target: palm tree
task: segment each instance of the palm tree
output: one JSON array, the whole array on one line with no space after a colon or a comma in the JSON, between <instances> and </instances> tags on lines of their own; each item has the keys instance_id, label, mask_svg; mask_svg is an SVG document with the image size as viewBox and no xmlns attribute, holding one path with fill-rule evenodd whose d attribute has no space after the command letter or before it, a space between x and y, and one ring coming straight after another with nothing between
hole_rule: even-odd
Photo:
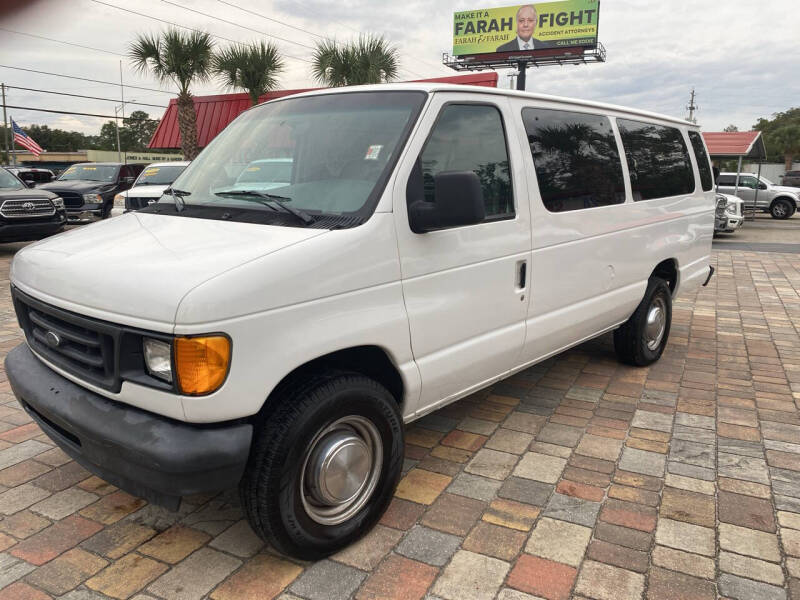
<instances>
[{"instance_id":1,"label":"palm tree","mask_svg":"<svg viewBox=\"0 0 800 600\"><path fill-rule=\"evenodd\" d=\"M277 84L277 74L283 70L285 65L275 44L262 42L245 45L237 44L224 49L214 56L212 62L212 71L222 77L227 86L244 90L249 94L252 104L256 105L260 96L275 88Z\"/></svg>"},{"instance_id":2,"label":"palm tree","mask_svg":"<svg viewBox=\"0 0 800 600\"><path fill-rule=\"evenodd\" d=\"M214 45L211 35L205 32L194 31L185 33L175 28L171 28L159 35L141 35L129 46L129 56L135 69L143 73L151 73L162 83L176 83L179 89L177 100L178 120L182 152L187 160L193 160L199 152L197 142L196 115L190 87L194 82L201 82L209 79Z\"/></svg>"},{"instance_id":3,"label":"palm tree","mask_svg":"<svg viewBox=\"0 0 800 600\"><path fill-rule=\"evenodd\" d=\"M357 41L344 44L337 44L331 41L324 41L317 44L312 61L312 75L319 82L330 87L382 83L396 79L398 74L398 50L382 37L367 35L360 37Z\"/></svg>"}]
</instances>

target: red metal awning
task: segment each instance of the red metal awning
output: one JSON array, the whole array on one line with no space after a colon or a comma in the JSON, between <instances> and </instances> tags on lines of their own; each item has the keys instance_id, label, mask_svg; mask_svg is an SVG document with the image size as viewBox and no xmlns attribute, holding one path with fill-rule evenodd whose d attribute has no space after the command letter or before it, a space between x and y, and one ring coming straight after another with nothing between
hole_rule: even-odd
<instances>
[{"instance_id":1,"label":"red metal awning","mask_svg":"<svg viewBox=\"0 0 800 600\"><path fill-rule=\"evenodd\" d=\"M711 157L720 158L736 158L740 157L757 159L766 157L766 152L760 131L750 131L748 132L703 132L704 139Z\"/></svg>"},{"instance_id":2,"label":"red metal awning","mask_svg":"<svg viewBox=\"0 0 800 600\"><path fill-rule=\"evenodd\" d=\"M237 93L206 96L195 96L194 101L197 119L198 146L204 147L239 114L252 106L249 97L246 93ZM177 119L177 108L176 99L172 98L147 148L160 149L180 149L180 137ZM494 70L481 73L419 80L416 82L437 83L446 83L490 87L497 87L498 75ZM295 90L282 90L271 92L260 97L259 103L307 91L310 89L297 89Z\"/></svg>"}]
</instances>

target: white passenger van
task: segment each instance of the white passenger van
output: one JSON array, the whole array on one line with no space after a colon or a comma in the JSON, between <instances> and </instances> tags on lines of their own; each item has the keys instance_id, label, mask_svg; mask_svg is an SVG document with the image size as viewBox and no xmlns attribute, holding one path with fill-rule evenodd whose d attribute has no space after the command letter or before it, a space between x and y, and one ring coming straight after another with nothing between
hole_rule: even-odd
<instances>
[{"instance_id":1,"label":"white passenger van","mask_svg":"<svg viewBox=\"0 0 800 600\"><path fill-rule=\"evenodd\" d=\"M457 86L402 84L324 90L260 104L238 117L201 153L154 205L31 245L16 254L11 274L14 304L28 343L13 350L5 361L8 377L22 405L53 440L86 468L127 491L174 508L180 496L240 486L243 507L254 530L282 552L309 560L327 555L362 536L382 515L400 478L406 423L584 341L613 330L618 357L635 366L658 360L668 340L673 296L709 281L715 206L711 166L697 126L674 118L602 104L503 90ZM291 159L291 177L277 186L242 187L240 173L256 160Z\"/></svg>"}]
</instances>

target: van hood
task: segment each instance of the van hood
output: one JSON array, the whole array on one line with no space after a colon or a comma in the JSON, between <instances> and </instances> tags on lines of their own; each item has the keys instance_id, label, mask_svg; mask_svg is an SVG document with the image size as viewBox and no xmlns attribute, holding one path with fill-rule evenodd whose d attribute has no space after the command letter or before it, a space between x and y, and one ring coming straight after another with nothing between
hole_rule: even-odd
<instances>
[{"instance_id":1,"label":"van hood","mask_svg":"<svg viewBox=\"0 0 800 600\"><path fill-rule=\"evenodd\" d=\"M150 198L160 198L170 186L168 183L164 185L143 185L134 187L124 192L125 196L135 198L139 197Z\"/></svg>"},{"instance_id":2,"label":"van hood","mask_svg":"<svg viewBox=\"0 0 800 600\"><path fill-rule=\"evenodd\" d=\"M112 219L81 227L27 246L17 253L12 264L11 282L30 295L84 315L134 326L171 331L180 300L196 286L242 264L327 233L326 229L308 229L139 213L132 212Z\"/></svg>"}]
</instances>

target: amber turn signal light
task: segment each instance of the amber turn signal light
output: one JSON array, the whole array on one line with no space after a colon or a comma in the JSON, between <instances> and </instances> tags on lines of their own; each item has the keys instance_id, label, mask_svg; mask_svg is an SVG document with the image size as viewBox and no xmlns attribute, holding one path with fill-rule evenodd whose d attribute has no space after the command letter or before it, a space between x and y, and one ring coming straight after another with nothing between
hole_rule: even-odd
<instances>
[{"instance_id":1,"label":"amber turn signal light","mask_svg":"<svg viewBox=\"0 0 800 600\"><path fill-rule=\"evenodd\" d=\"M202 395L214 392L221 386L227 375L230 364L231 352L231 343L228 337L220 335L196 337L179 337L175 338L174 352L178 386L182 393L190 395Z\"/></svg>"}]
</instances>

